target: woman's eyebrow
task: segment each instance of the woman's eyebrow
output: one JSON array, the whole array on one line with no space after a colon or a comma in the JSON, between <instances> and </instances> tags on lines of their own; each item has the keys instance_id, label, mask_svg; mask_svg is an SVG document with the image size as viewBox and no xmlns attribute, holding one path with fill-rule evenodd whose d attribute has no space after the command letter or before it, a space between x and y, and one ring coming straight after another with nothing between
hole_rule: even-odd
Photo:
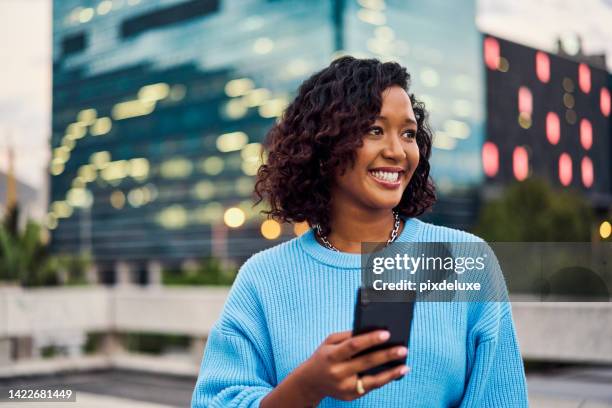
<instances>
[{"instance_id":1,"label":"woman's eyebrow","mask_svg":"<svg viewBox=\"0 0 612 408\"><path fill-rule=\"evenodd\" d=\"M410 118L406 118L405 121L405 123L409 124L413 124L416 126L418 126L418 124L414 119ZM380 116L380 115L376 117L377 120L388 121L388 119L384 116Z\"/></svg>"}]
</instances>

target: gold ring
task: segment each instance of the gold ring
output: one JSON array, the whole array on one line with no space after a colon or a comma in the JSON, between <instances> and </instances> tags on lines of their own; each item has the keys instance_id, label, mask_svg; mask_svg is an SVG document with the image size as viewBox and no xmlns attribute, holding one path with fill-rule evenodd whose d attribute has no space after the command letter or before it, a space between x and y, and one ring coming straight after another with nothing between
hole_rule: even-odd
<instances>
[{"instance_id":1,"label":"gold ring","mask_svg":"<svg viewBox=\"0 0 612 408\"><path fill-rule=\"evenodd\" d=\"M360 395L361 395L365 394L365 391L361 377L357 379L356 388L356 392Z\"/></svg>"}]
</instances>

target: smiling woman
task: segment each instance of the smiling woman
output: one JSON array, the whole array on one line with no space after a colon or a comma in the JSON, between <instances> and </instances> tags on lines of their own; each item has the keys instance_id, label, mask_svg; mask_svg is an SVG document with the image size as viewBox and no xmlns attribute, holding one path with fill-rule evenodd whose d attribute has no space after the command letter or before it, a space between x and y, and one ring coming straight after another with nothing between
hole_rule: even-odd
<instances>
[{"instance_id":1,"label":"smiling woman","mask_svg":"<svg viewBox=\"0 0 612 408\"><path fill-rule=\"evenodd\" d=\"M525 378L509 303L419 302L415 305L409 342L390 346L390 331L380 330L352 336L353 312L361 276L361 247L364 242L483 242L472 234L423 222L416 218L435 203L434 186L429 176L432 135L427 123L425 107L409 92L410 76L398 63L342 57L304 82L279 122L267 133L268 162L258 170L255 193L270 205L269 215L283 222L307 222L312 228L299 237L252 256L240 270L219 320L211 330L192 400L192 407L335 407L346 406L373 407L527 407ZM402 360L400 365L391 364L371 375L359 374L397 360ZM374 346L378 351L361 353Z\"/></svg>"},{"instance_id":2,"label":"smiling woman","mask_svg":"<svg viewBox=\"0 0 612 408\"><path fill-rule=\"evenodd\" d=\"M256 192L260 198L270 203L272 216L288 222L307 222L313 225L319 225L323 234L333 233L329 222L337 211L345 213L363 205L384 215L388 225L393 222L390 211L395 207L400 214L411 217L420 215L432 206L435 201L434 187L429 177L432 134L427 122L424 105L407 92L410 78L405 69L398 64L343 57L333 62L330 67L314 75L303 83L296 98L288 107L281 122L271 129L267 138L268 163L259 170ZM378 237L374 235L366 238L374 242Z\"/></svg>"}]
</instances>

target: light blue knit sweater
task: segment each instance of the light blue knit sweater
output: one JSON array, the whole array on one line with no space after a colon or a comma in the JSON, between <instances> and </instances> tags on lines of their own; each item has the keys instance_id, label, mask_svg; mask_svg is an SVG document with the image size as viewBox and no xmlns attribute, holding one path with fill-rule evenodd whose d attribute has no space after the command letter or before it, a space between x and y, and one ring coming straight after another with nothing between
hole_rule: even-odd
<instances>
[{"instance_id":1,"label":"light blue knit sweater","mask_svg":"<svg viewBox=\"0 0 612 408\"><path fill-rule=\"evenodd\" d=\"M210 333L192 399L192 407L258 407L262 399L293 370L310 356L329 334L352 329L356 292L360 282L361 255L330 251L318 244L311 229L304 235L254 255L242 266L219 319ZM371 392L350 403L326 397L320 407L479 407L528 407L527 392L523 365L515 333L510 305L506 302L416 302L407 363L412 369L405 377ZM407 220L399 241L406 242L483 242L478 237L462 231L434 225L412 218Z\"/></svg>"}]
</instances>

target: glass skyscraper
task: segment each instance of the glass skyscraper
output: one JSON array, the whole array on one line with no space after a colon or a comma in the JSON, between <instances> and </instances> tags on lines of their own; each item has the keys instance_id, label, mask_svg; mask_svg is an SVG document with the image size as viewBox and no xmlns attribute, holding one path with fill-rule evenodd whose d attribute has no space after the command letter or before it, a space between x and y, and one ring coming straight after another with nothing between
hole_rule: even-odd
<instances>
[{"instance_id":1,"label":"glass skyscraper","mask_svg":"<svg viewBox=\"0 0 612 408\"><path fill-rule=\"evenodd\" d=\"M454 2L452 6L440 0L418 5L411 1L350 0L55 0L53 15L53 100L51 192L48 220L55 252L89 252L101 266L121 260L140 266L153 259L168 264L212 255L240 259L295 234L294 227L267 222L252 205L253 178L262 159L261 143L268 129L281 114L302 80L341 53L399 61L413 74L414 93L427 103L437 135L432 162L433 174L443 198L437 213L443 222L462 226L469 217L471 201L461 198L481 182L480 151L482 143L482 82L480 40L474 21L475 6L473 0Z\"/></svg>"}]
</instances>

